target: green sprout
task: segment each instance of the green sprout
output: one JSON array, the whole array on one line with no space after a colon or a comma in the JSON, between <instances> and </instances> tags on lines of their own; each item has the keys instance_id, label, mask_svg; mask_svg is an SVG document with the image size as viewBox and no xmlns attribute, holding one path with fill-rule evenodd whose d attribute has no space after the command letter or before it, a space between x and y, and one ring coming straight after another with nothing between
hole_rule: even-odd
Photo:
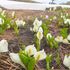
<instances>
[{"instance_id":1,"label":"green sprout","mask_svg":"<svg viewBox=\"0 0 70 70\"><path fill-rule=\"evenodd\" d=\"M60 57L59 53L57 53L56 58L56 62L59 66L61 62L60 61Z\"/></svg>"},{"instance_id":2,"label":"green sprout","mask_svg":"<svg viewBox=\"0 0 70 70\"><path fill-rule=\"evenodd\" d=\"M25 70L34 70L35 64L36 64L35 59L34 57L31 57L26 54L22 51L20 51L19 56L22 62L26 67L27 69Z\"/></svg>"},{"instance_id":3,"label":"green sprout","mask_svg":"<svg viewBox=\"0 0 70 70\"><path fill-rule=\"evenodd\" d=\"M45 38L46 36L46 35L49 31L49 29L47 25L48 24L43 23L42 25L44 36Z\"/></svg>"},{"instance_id":4,"label":"green sprout","mask_svg":"<svg viewBox=\"0 0 70 70\"><path fill-rule=\"evenodd\" d=\"M61 36L63 36L63 38L67 38L68 34L68 28L62 28L60 31Z\"/></svg>"},{"instance_id":5,"label":"green sprout","mask_svg":"<svg viewBox=\"0 0 70 70\"><path fill-rule=\"evenodd\" d=\"M40 50L40 45L41 47L39 39L36 37L35 38L35 42L37 50Z\"/></svg>"},{"instance_id":6,"label":"green sprout","mask_svg":"<svg viewBox=\"0 0 70 70\"><path fill-rule=\"evenodd\" d=\"M51 47L49 48L58 48L58 42L56 42L54 37L49 33L48 33L46 37L47 44Z\"/></svg>"},{"instance_id":7,"label":"green sprout","mask_svg":"<svg viewBox=\"0 0 70 70\"><path fill-rule=\"evenodd\" d=\"M50 65L52 61L52 55L50 54L51 55L47 54L46 61L47 65L46 63L46 70L51 70Z\"/></svg>"},{"instance_id":8,"label":"green sprout","mask_svg":"<svg viewBox=\"0 0 70 70\"><path fill-rule=\"evenodd\" d=\"M7 30L11 28L15 31L15 32L17 35L19 31L17 26L15 22L12 22L12 18L6 17L8 16L3 14L3 16L1 12L0 14L0 34L2 34Z\"/></svg>"},{"instance_id":9,"label":"green sprout","mask_svg":"<svg viewBox=\"0 0 70 70\"><path fill-rule=\"evenodd\" d=\"M1 15L1 12L0 15L0 34L2 34L9 28L10 28L11 19L6 16Z\"/></svg>"}]
</instances>

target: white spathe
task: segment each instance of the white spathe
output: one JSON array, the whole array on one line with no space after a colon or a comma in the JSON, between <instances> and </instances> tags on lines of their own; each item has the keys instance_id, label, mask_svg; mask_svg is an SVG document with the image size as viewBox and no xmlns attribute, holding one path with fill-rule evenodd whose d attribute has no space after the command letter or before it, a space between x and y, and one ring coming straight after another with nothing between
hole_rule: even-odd
<instances>
[{"instance_id":1,"label":"white spathe","mask_svg":"<svg viewBox=\"0 0 70 70\"><path fill-rule=\"evenodd\" d=\"M70 33L67 37L67 41L68 39L70 42Z\"/></svg>"},{"instance_id":2,"label":"white spathe","mask_svg":"<svg viewBox=\"0 0 70 70\"><path fill-rule=\"evenodd\" d=\"M18 53L10 53L9 55L12 61L19 64L25 68L24 64L21 62L20 58Z\"/></svg>"},{"instance_id":3,"label":"white spathe","mask_svg":"<svg viewBox=\"0 0 70 70\"><path fill-rule=\"evenodd\" d=\"M34 55L37 51L35 47L34 48L34 44L32 45L28 45L25 49L25 53L29 55L29 56Z\"/></svg>"},{"instance_id":4,"label":"white spathe","mask_svg":"<svg viewBox=\"0 0 70 70\"><path fill-rule=\"evenodd\" d=\"M43 50L36 52L34 56L36 61L42 60L46 58L46 54L44 50L43 48Z\"/></svg>"},{"instance_id":5,"label":"white spathe","mask_svg":"<svg viewBox=\"0 0 70 70\"><path fill-rule=\"evenodd\" d=\"M55 41L59 42L63 42L63 37L61 36L57 36L55 39Z\"/></svg>"},{"instance_id":6,"label":"white spathe","mask_svg":"<svg viewBox=\"0 0 70 70\"><path fill-rule=\"evenodd\" d=\"M42 21L40 20L39 22L38 18L36 18L33 24L35 27L35 25L39 27L40 26L42 25Z\"/></svg>"},{"instance_id":7,"label":"white spathe","mask_svg":"<svg viewBox=\"0 0 70 70\"><path fill-rule=\"evenodd\" d=\"M16 21L16 25L19 27L23 27L25 25L25 21L17 19Z\"/></svg>"},{"instance_id":8,"label":"white spathe","mask_svg":"<svg viewBox=\"0 0 70 70\"><path fill-rule=\"evenodd\" d=\"M42 32L43 34L43 30L42 27L39 27L39 28L38 32Z\"/></svg>"},{"instance_id":9,"label":"white spathe","mask_svg":"<svg viewBox=\"0 0 70 70\"><path fill-rule=\"evenodd\" d=\"M67 39L63 39L63 43L66 44L70 44L68 40Z\"/></svg>"},{"instance_id":10,"label":"white spathe","mask_svg":"<svg viewBox=\"0 0 70 70\"><path fill-rule=\"evenodd\" d=\"M64 65L70 69L70 56L65 55L63 62Z\"/></svg>"},{"instance_id":11,"label":"white spathe","mask_svg":"<svg viewBox=\"0 0 70 70\"><path fill-rule=\"evenodd\" d=\"M55 41L64 43L65 44L70 44L67 38L63 39L63 37L61 36L57 36L55 39Z\"/></svg>"},{"instance_id":12,"label":"white spathe","mask_svg":"<svg viewBox=\"0 0 70 70\"><path fill-rule=\"evenodd\" d=\"M69 24L70 26L70 19L65 19L64 22L64 24Z\"/></svg>"},{"instance_id":13,"label":"white spathe","mask_svg":"<svg viewBox=\"0 0 70 70\"><path fill-rule=\"evenodd\" d=\"M0 52L8 52L8 44L7 40L4 40L4 39L0 41Z\"/></svg>"},{"instance_id":14,"label":"white spathe","mask_svg":"<svg viewBox=\"0 0 70 70\"><path fill-rule=\"evenodd\" d=\"M37 33L37 37L39 40L40 41L43 37L43 31L42 27L40 27Z\"/></svg>"},{"instance_id":15,"label":"white spathe","mask_svg":"<svg viewBox=\"0 0 70 70\"><path fill-rule=\"evenodd\" d=\"M52 38L52 37L51 33L49 33L46 35L47 39Z\"/></svg>"},{"instance_id":16,"label":"white spathe","mask_svg":"<svg viewBox=\"0 0 70 70\"><path fill-rule=\"evenodd\" d=\"M37 32L39 28L42 24L42 21L40 21L36 18L33 24L34 28L33 26L33 31L36 32Z\"/></svg>"}]
</instances>

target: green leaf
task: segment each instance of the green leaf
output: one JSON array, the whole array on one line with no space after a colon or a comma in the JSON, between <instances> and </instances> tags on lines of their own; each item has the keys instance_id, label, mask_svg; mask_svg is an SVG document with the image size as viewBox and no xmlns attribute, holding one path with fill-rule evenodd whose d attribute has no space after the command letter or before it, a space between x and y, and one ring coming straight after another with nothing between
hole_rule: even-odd
<instances>
[{"instance_id":1,"label":"green leaf","mask_svg":"<svg viewBox=\"0 0 70 70\"><path fill-rule=\"evenodd\" d=\"M0 29L0 34L3 34L4 32L4 28L3 30L1 26Z\"/></svg>"},{"instance_id":2,"label":"green leaf","mask_svg":"<svg viewBox=\"0 0 70 70\"><path fill-rule=\"evenodd\" d=\"M14 30L16 34L17 36L19 32L19 29L15 22L14 21L12 25L11 25Z\"/></svg>"},{"instance_id":3,"label":"green leaf","mask_svg":"<svg viewBox=\"0 0 70 70\"><path fill-rule=\"evenodd\" d=\"M46 61L47 65L46 63L46 68L47 70L51 70L50 65L50 64L52 60L52 55L50 54L51 55L47 54Z\"/></svg>"},{"instance_id":4,"label":"green leaf","mask_svg":"<svg viewBox=\"0 0 70 70\"><path fill-rule=\"evenodd\" d=\"M36 47L39 52L40 49L40 43L37 37L35 37L35 41Z\"/></svg>"},{"instance_id":5,"label":"green leaf","mask_svg":"<svg viewBox=\"0 0 70 70\"><path fill-rule=\"evenodd\" d=\"M34 57L31 57L29 62L28 65L28 69L26 70L34 70L34 69L36 62Z\"/></svg>"},{"instance_id":6,"label":"green leaf","mask_svg":"<svg viewBox=\"0 0 70 70\"><path fill-rule=\"evenodd\" d=\"M58 48L58 42L56 42L54 37L52 35L51 39L50 37L47 38L46 36L46 40L48 44L50 47L51 48Z\"/></svg>"},{"instance_id":7,"label":"green leaf","mask_svg":"<svg viewBox=\"0 0 70 70\"><path fill-rule=\"evenodd\" d=\"M67 38L68 34L68 28L63 28L60 30L60 34L64 37L62 38Z\"/></svg>"},{"instance_id":8,"label":"green leaf","mask_svg":"<svg viewBox=\"0 0 70 70\"><path fill-rule=\"evenodd\" d=\"M58 41L57 43L54 39L53 44L54 44L54 48L58 48Z\"/></svg>"},{"instance_id":9,"label":"green leaf","mask_svg":"<svg viewBox=\"0 0 70 70\"><path fill-rule=\"evenodd\" d=\"M47 26L44 22L42 25L42 26L44 33L45 38L46 36L49 31Z\"/></svg>"},{"instance_id":10,"label":"green leaf","mask_svg":"<svg viewBox=\"0 0 70 70\"><path fill-rule=\"evenodd\" d=\"M56 56L56 61L59 66L61 62L60 61L60 56L58 52Z\"/></svg>"},{"instance_id":11,"label":"green leaf","mask_svg":"<svg viewBox=\"0 0 70 70\"><path fill-rule=\"evenodd\" d=\"M19 56L23 64L26 66L28 65L30 59L29 58L26 54L21 51L20 50Z\"/></svg>"}]
</instances>

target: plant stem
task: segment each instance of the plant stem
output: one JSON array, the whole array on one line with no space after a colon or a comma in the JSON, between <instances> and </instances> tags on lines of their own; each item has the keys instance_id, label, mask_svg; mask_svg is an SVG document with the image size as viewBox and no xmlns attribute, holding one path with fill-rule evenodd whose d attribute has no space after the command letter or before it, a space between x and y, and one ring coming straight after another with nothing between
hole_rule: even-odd
<instances>
[{"instance_id":1,"label":"plant stem","mask_svg":"<svg viewBox=\"0 0 70 70\"><path fill-rule=\"evenodd\" d=\"M47 65L46 70L50 70L50 65L48 61L47 63L46 67Z\"/></svg>"},{"instance_id":2,"label":"plant stem","mask_svg":"<svg viewBox=\"0 0 70 70\"><path fill-rule=\"evenodd\" d=\"M37 47L38 52L40 49L40 40L39 43Z\"/></svg>"}]
</instances>

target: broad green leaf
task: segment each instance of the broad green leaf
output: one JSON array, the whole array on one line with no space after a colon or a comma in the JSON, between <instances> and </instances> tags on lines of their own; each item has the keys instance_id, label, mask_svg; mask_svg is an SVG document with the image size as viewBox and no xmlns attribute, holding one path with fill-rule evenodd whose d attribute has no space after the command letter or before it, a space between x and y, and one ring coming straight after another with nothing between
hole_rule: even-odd
<instances>
[{"instance_id":1,"label":"broad green leaf","mask_svg":"<svg viewBox=\"0 0 70 70\"><path fill-rule=\"evenodd\" d=\"M35 64L36 64L35 59L34 57L31 57L29 62L28 65L28 69L26 70L34 70Z\"/></svg>"},{"instance_id":2,"label":"broad green leaf","mask_svg":"<svg viewBox=\"0 0 70 70\"><path fill-rule=\"evenodd\" d=\"M29 62L29 59L27 55L24 55L26 54L21 51L19 54L19 56L22 62L25 66L27 66Z\"/></svg>"}]
</instances>

